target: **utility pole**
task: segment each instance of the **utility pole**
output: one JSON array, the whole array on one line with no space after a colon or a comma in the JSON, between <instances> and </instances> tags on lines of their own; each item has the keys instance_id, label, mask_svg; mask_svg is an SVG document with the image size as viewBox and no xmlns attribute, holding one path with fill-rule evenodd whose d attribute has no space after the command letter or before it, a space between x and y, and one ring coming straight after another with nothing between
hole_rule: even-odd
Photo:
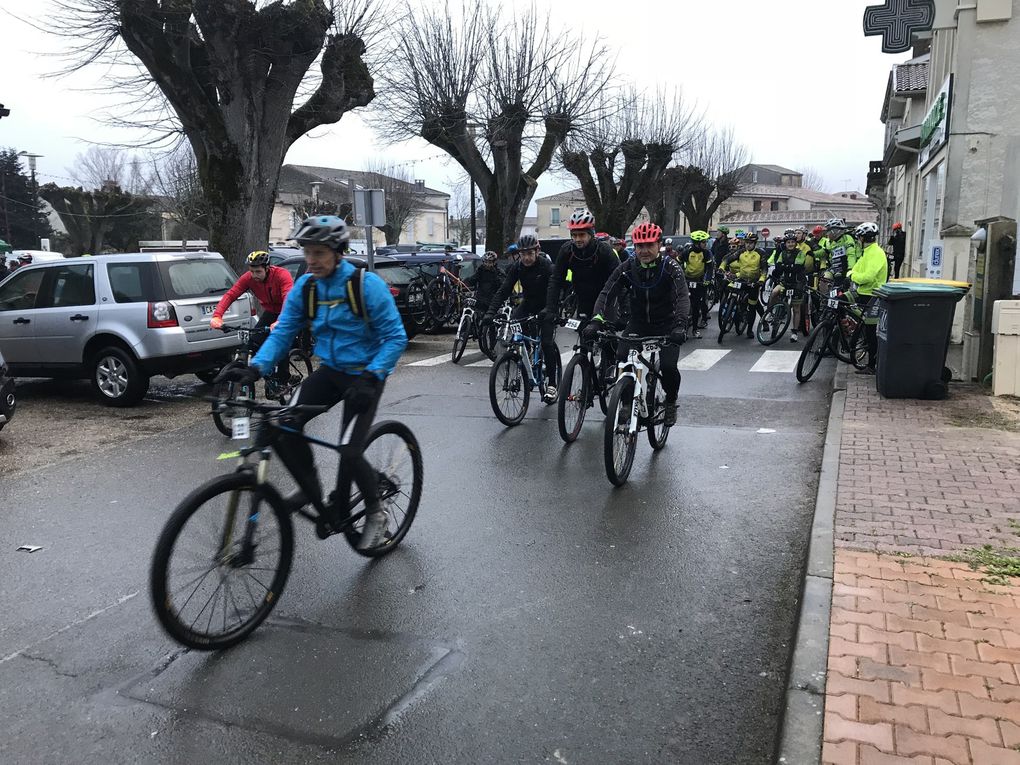
<instances>
[{"instance_id":1,"label":"utility pole","mask_svg":"<svg viewBox=\"0 0 1020 765\"><path fill-rule=\"evenodd\" d=\"M36 178L36 160L45 156L24 151L20 151L17 156L24 157L28 160L32 190L33 203L32 224L32 233L35 238L38 238L37 233L36 226L38 215L38 186Z\"/></svg>"},{"instance_id":2,"label":"utility pole","mask_svg":"<svg viewBox=\"0 0 1020 765\"><path fill-rule=\"evenodd\" d=\"M7 203L6 184L6 174L0 176L0 195L3 199L3 210L6 234L6 240L10 245L12 242L11 229Z\"/></svg>"}]
</instances>

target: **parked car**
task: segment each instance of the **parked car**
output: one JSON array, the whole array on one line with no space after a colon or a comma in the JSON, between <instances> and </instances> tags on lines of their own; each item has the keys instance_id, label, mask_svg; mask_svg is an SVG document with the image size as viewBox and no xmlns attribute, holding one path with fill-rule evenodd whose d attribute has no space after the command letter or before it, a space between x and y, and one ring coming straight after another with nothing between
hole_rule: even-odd
<instances>
[{"instance_id":1,"label":"parked car","mask_svg":"<svg viewBox=\"0 0 1020 765\"><path fill-rule=\"evenodd\" d=\"M16 398L14 381L9 373L7 365L1 351L0 354L0 430L13 419L16 408Z\"/></svg>"},{"instance_id":2,"label":"parked car","mask_svg":"<svg viewBox=\"0 0 1020 765\"><path fill-rule=\"evenodd\" d=\"M87 378L104 404L129 407L144 398L151 376L196 373L205 380L217 368L229 361L238 342L236 334L211 330L208 324L220 296L236 281L237 275L219 254L203 252L102 255L22 266L0 283L0 345L13 375L33 377ZM250 296L243 296L223 315L227 324L250 323L254 312Z\"/></svg>"},{"instance_id":3,"label":"parked car","mask_svg":"<svg viewBox=\"0 0 1020 765\"><path fill-rule=\"evenodd\" d=\"M394 297L399 312L402 318L405 330L409 339L422 331L422 327L412 319L407 300L407 286L416 275L414 271L406 267L399 261L389 256L378 255L374 257L375 273L381 277L387 284L391 293ZM288 270L295 281L307 271L304 257L298 254L278 261L276 264ZM359 268L367 265L366 257L359 255L346 255L344 258ZM280 251L279 247L274 254Z\"/></svg>"}]
</instances>

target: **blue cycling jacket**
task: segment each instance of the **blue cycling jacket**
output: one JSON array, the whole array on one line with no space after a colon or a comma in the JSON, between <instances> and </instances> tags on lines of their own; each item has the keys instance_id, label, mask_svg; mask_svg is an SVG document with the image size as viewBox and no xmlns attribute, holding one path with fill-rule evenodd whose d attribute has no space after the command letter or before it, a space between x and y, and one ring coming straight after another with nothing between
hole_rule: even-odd
<instances>
[{"instance_id":1,"label":"blue cycling jacket","mask_svg":"<svg viewBox=\"0 0 1020 765\"><path fill-rule=\"evenodd\" d=\"M311 328L315 341L314 352L326 366L345 373L358 374L367 370L383 380L392 373L408 341L395 301L384 281L374 273L365 273L363 298L367 311L368 321L354 314L348 304L346 284L357 269L346 261L341 261L332 275L316 281L318 307ZM298 333L306 326L305 307L302 300L304 284L312 275L306 274L297 280L287 297L276 326L251 362L263 376L268 376L288 351Z\"/></svg>"}]
</instances>

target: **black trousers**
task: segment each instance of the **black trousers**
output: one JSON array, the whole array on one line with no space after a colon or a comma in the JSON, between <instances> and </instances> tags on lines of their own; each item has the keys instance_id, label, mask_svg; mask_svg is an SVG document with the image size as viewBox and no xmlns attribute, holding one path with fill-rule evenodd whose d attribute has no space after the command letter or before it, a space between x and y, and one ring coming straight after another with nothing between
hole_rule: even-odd
<instances>
[{"instance_id":1,"label":"black trousers","mask_svg":"<svg viewBox=\"0 0 1020 765\"><path fill-rule=\"evenodd\" d=\"M905 257L903 256L895 257L895 255L893 259L894 273L894 278L900 278L900 273Z\"/></svg>"},{"instance_id":2,"label":"black trousers","mask_svg":"<svg viewBox=\"0 0 1020 765\"><path fill-rule=\"evenodd\" d=\"M698 330L702 318L707 322L709 313L706 298L706 283L703 281L688 282L696 286L689 289L691 305L690 324L691 331Z\"/></svg>"},{"instance_id":3,"label":"black trousers","mask_svg":"<svg viewBox=\"0 0 1020 765\"><path fill-rule=\"evenodd\" d=\"M380 383L376 398L365 412L353 414L345 406L341 430L340 463L337 480L337 492L339 501L345 501L350 492L350 483L353 478L369 506L378 504L378 485L375 472L363 455L365 440L374 418L383 387ZM332 407L339 403L358 375L346 374L323 365L304 380L292 399L291 404L319 405ZM309 499L319 500L323 496L310 444L296 435L283 433L278 442L277 452ZM295 414L288 424L300 430L315 415Z\"/></svg>"},{"instance_id":4,"label":"black trousers","mask_svg":"<svg viewBox=\"0 0 1020 765\"><path fill-rule=\"evenodd\" d=\"M286 357L277 364L273 379L280 384L286 384L289 379L289 363ZM279 314L267 311L264 311L260 316L254 328L255 330L268 329L279 318ZM253 351L258 352L267 337L260 336L253 342Z\"/></svg>"},{"instance_id":5,"label":"black trousers","mask_svg":"<svg viewBox=\"0 0 1020 765\"><path fill-rule=\"evenodd\" d=\"M675 345L666 345L659 351L659 362L663 388L667 402L672 403L676 401L681 381L681 377L678 367L680 348ZM650 325L632 320L626 327L622 333L626 336L640 337L669 335L674 330L672 326ZM618 347L617 358L621 362L626 361L630 350L636 348L640 348L640 343L621 340Z\"/></svg>"},{"instance_id":6,"label":"black trousers","mask_svg":"<svg viewBox=\"0 0 1020 765\"><path fill-rule=\"evenodd\" d=\"M867 307L872 300L872 296L858 295L856 301L864 313L865 334L867 342L868 356L868 365L871 369L875 369L877 360L877 320L873 320L867 317L868 312Z\"/></svg>"}]
</instances>

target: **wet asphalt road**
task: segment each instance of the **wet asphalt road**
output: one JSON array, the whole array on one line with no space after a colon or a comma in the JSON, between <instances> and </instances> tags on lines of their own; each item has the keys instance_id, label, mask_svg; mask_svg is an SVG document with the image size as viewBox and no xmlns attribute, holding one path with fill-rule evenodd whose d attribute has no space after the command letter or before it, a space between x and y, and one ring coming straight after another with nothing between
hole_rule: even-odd
<instances>
[{"instance_id":1,"label":"wet asphalt road","mask_svg":"<svg viewBox=\"0 0 1020 765\"><path fill-rule=\"evenodd\" d=\"M349 762L764 763L772 756L813 504L832 369L827 360L813 382L799 387L791 372L750 371L788 367L790 359L733 337L718 347L712 331L683 350L731 350L707 369L684 372L680 423L657 456L642 438L629 485L614 490L603 475L600 416L591 416L578 443L565 448L556 434L555 409L534 404L523 425L506 430L491 416L486 389L488 369L463 366L482 357L468 353L461 365L409 366L447 352L447 337L415 341L387 386L383 416L403 420L415 431L424 452L426 484L417 522L399 551L373 564L355 555L336 537L321 543L307 524L299 525L292 577L271 620L244 644L219 656L182 651L161 633L150 613L146 575L153 543L167 514L188 489L229 467L213 458L229 446L207 420L106 448L84 459L31 469L0 480L0 731L0 761L11 763ZM336 435L336 421L326 414L312 428L322 436ZM42 545L37 553L14 552L20 544Z\"/></svg>"}]
</instances>

